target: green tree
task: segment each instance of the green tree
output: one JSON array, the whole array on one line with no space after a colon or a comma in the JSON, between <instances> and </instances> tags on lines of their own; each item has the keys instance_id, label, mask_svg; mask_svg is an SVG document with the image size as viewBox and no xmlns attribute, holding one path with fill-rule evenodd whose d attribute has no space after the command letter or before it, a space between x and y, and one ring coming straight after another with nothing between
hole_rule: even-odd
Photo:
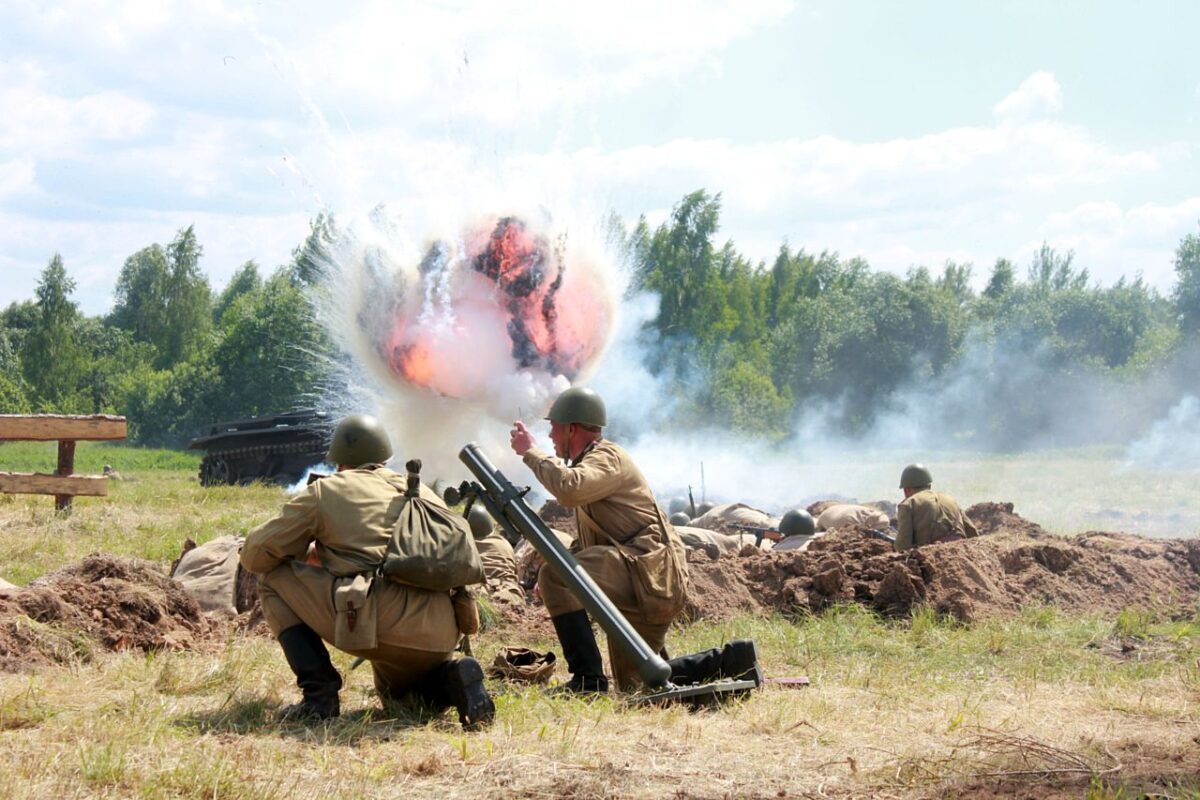
<instances>
[{"instance_id":1,"label":"green tree","mask_svg":"<svg viewBox=\"0 0 1200 800\"><path fill-rule=\"evenodd\" d=\"M1172 297L1181 333L1186 336L1193 336L1200 331L1200 237L1194 232L1184 237L1176 251L1174 265L1176 281Z\"/></svg>"},{"instance_id":2,"label":"green tree","mask_svg":"<svg viewBox=\"0 0 1200 800\"><path fill-rule=\"evenodd\" d=\"M236 299L246 294L257 292L262 288L262 281L255 260L249 260L233 275L226 287L218 297L214 307L214 321L219 324L225 312Z\"/></svg>"},{"instance_id":3,"label":"green tree","mask_svg":"<svg viewBox=\"0 0 1200 800\"><path fill-rule=\"evenodd\" d=\"M57 411L69 413L83 410L78 393L85 367L85 353L78 341L76 326L78 315L77 307L69 298L75 287L75 282L67 274L61 256L56 253L43 271L36 290L38 317L27 338L22 359L22 368L25 380L31 389L33 404L39 411Z\"/></svg>"},{"instance_id":4,"label":"green tree","mask_svg":"<svg viewBox=\"0 0 1200 800\"><path fill-rule=\"evenodd\" d=\"M118 278L114 307L110 317L111 323L132 333L136 340L154 345L156 353L156 367L168 368L185 360L204 346L213 319L211 291L206 278L198 267L203 250L196 240L193 226L181 230L165 249L157 243L137 252L127 259Z\"/></svg>"},{"instance_id":5,"label":"green tree","mask_svg":"<svg viewBox=\"0 0 1200 800\"><path fill-rule=\"evenodd\" d=\"M322 211L310 223L310 230L306 240L293 251L293 257L289 271L289 277L295 283L311 287L317 285L328 271L332 257L332 247L338 236L338 232L334 215Z\"/></svg>"}]
</instances>

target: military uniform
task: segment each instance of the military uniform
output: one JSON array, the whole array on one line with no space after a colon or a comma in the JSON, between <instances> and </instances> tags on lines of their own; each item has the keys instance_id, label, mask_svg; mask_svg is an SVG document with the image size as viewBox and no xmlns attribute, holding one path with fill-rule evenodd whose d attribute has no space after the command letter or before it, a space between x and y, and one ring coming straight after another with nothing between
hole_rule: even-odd
<instances>
[{"instance_id":1,"label":"military uniform","mask_svg":"<svg viewBox=\"0 0 1200 800\"><path fill-rule=\"evenodd\" d=\"M523 606L525 602L525 595L518 580L516 564L513 547L509 542L494 531L482 538L475 539L475 545L478 551L485 575L485 583L488 596L495 602L501 604Z\"/></svg>"},{"instance_id":2,"label":"military uniform","mask_svg":"<svg viewBox=\"0 0 1200 800\"><path fill-rule=\"evenodd\" d=\"M302 623L338 648L371 661L377 690L383 697L396 697L413 689L438 665L452 656L459 634L449 593L428 591L380 579L370 580L383 557L404 500L405 476L377 465L366 465L332 474L308 486L285 505L279 515L248 534L240 559L245 568L260 575L260 595L264 616L274 636ZM303 563L309 543L313 542L322 567ZM334 598L354 597L353 624L347 622L348 611ZM421 497L440 505L441 499L426 486L421 486Z\"/></svg>"},{"instance_id":3,"label":"military uniform","mask_svg":"<svg viewBox=\"0 0 1200 800\"><path fill-rule=\"evenodd\" d=\"M524 454L523 461L561 505L575 509L578 534L571 548L576 559L655 652L662 649L670 622L682 609L686 596L687 567L683 544L665 518L644 477L625 449L603 438L593 443L570 465L533 447ZM584 608L554 571L543 565L537 580L546 607L552 618ZM614 679L622 690L634 689L639 681L635 668L609 643L609 652Z\"/></svg>"},{"instance_id":4,"label":"military uniform","mask_svg":"<svg viewBox=\"0 0 1200 800\"><path fill-rule=\"evenodd\" d=\"M902 501L897 508L897 534L895 542L895 550L904 550L939 542L943 542L978 536L977 530L953 498L946 494L936 492L931 489L922 489Z\"/></svg>"}]
</instances>

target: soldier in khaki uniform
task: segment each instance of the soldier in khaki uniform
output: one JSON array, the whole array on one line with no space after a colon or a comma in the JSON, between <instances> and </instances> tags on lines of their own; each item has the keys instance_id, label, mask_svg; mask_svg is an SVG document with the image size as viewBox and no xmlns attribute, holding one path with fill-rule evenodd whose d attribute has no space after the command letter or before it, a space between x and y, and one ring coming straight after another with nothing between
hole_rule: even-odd
<instances>
[{"instance_id":1,"label":"soldier in khaki uniform","mask_svg":"<svg viewBox=\"0 0 1200 800\"><path fill-rule=\"evenodd\" d=\"M559 395L548 413L556 458L538 449L525 425L517 420L511 433L511 445L540 482L561 505L575 509L578 535L571 548L575 558L655 652L662 649L669 624L682 609L686 598L687 569L684 547L659 507L643 475L623 448L601 437L608 418L602 399L591 389L571 388ZM543 565L538 576L539 589L561 644L572 679L565 685L568 691L587 693L608 691L608 683L587 612L554 571ZM610 659L617 686L623 690L635 688L639 680L635 668L610 644Z\"/></svg>"},{"instance_id":2,"label":"soldier in khaki uniform","mask_svg":"<svg viewBox=\"0 0 1200 800\"><path fill-rule=\"evenodd\" d=\"M468 520L485 575L485 588L490 599L500 605L523 607L525 603L525 595L518 579L513 546L496 531L492 516L477 503L472 505L468 515Z\"/></svg>"},{"instance_id":3,"label":"soldier in khaki uniform","mask_svg":"<svg viewBox=\"0 0 1200 800\"><path fill-rule=\"evenodd\" d=\"M337 473L315 481L286 504L278 516L249 532L240 558L243 567L260 575L260 596L265 619L280 644L302 692L302 702L284 710L283 717L317 721L338 716L341 678L330 659L325 642L371 662L376 688L382 698L397 698L413 692L437 708L455 704L464 727L473 728L489 723L495 709L483 686L480 666L472 658L451 659L459 634L449 593L422 590L375 577L403 504L405 477L382 466L393 454L383 426L369 416L353 415L339 422L326 460L339 466ZM428 487L420 486L421 496L434 504L442 501ZM304 561L313 542L319 566Z\"/></svg>"},{"instance_id":4,"label":"soldier in khaki uniform","mask_svg":"<svg viewBox=\"0 0 1200 800\"><path fill-rule=\"evenodd\" d=\"M905 550L940 542L946 542L978 536L978 531L953 498L946 494L932 491L932 473L921 464L909 464L904 468L899 484L906 497L897 507L897 533L894 546L896 550Z\"/></svg>"}]
</instances>

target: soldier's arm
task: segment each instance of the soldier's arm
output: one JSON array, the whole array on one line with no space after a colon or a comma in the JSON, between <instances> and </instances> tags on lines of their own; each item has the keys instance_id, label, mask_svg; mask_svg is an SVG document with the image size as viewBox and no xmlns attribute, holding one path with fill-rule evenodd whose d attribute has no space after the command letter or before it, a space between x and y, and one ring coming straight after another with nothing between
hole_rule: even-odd
<instances>
[{"instance_id":1,"label":"soldier's arm","mask_svg":"<svg viewBox=\"0 0 1200 800\"><path fill-rule=\"evenodd\" d=\"M563 462L535 448L530 448L523 457L524 462L532 471L542 485L564 506L573 507L593 502L609 495L619 488L624 479L615 455L610 453L590 453L584 462L575 466L568 466Z\"/></svg>"},{"instance_id":2,"label":"soldier's arm","mask_svg":"<svg viewBox=\"0 0 1200 800\"><path fill-rule=\"evenodd\" d=\"M911 508L905 504L901 504L897 509L897 532L894 544L894 549L899 551L911 549L914 545Z\"/></svg>"},{"instance_id":3,"label":"soldier's arm","mask_svg":"<svg viewBox=\"0 0 1200 800\"><path fill-rule=\"evenodd\" d=\"M969 538L979 536L978 530L964 511L961 515L964 529L964 535Z\"/></svg>"},{"instance_id":4,"label":"soldier's arm","mask_svg":"<svg viewBox=\"0 0 1200 800\"><path fill-rule=\"evenodd\" d=\"M318 525L317 503L320 481L309 486L284 505L279 515L254 529L248 534L240 556L242 566L252 572L264 575L288 559L304 559L309 543L314 539Z\"/></svg>"}]
</instances>

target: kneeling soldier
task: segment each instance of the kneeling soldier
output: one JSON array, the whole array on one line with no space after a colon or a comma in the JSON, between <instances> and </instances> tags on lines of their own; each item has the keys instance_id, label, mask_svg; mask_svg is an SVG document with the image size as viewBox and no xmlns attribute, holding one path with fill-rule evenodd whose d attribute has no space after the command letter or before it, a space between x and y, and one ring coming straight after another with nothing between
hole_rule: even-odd
<instances>
[{"instance_id":1,"label":"kneeling soldier","mask_svg":"<svg viewBox=\"0 0 1200 800\"><path fill-rule=\"evenodd\" d=\"M413 693L437 709L455 705L464 728L474 729L490 723L495 708L484 686L482 670L473 658L452 659L459 635L450 593L423 590L375 577L403 505L406 477L382 466L393 454L385 429L372 417L352 414L338 424L326 459L337 466L337 473L314 482L285 504L280 514L249 533L240 558L244 568L259 574L262 611L297 679L303 701L282 711L285 719L324 720L338 715L342 679L330 660L325 641L372 663L375 687L383 699L396 699ZM435 504L443 502L428 487L420 486L421 497ZM304 563L311 542L321 566Z\"/></svg>"}]
</instances>

